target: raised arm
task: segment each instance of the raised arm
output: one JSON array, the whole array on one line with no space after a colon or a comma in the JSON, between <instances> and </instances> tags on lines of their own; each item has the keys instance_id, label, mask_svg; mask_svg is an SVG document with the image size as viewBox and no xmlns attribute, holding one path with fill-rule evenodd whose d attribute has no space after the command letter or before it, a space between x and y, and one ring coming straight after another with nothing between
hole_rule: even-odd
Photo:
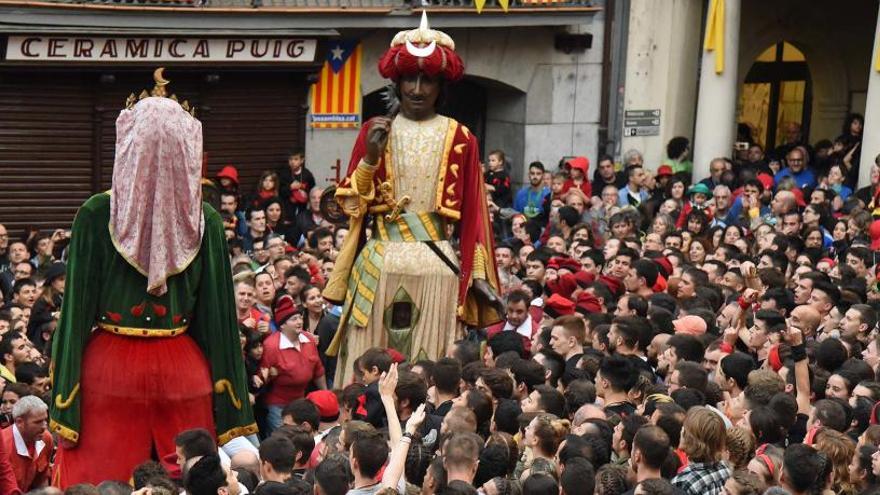
<instances>
[{"instance_id":1,"label":"raised arm","mask_svg":"<svg viewBox=\"0 0 880 495\"><path fill-rule=\"evenodd\" d=\"M425 410L425 404L423 403L416 409L407 421L405 435L400 438L393 446L392 452L387 466L384 472L382 482L383 486L388 487L397 488L405 469L405 463L414 435L426 417Z\"/></svg>"}]
</instances>

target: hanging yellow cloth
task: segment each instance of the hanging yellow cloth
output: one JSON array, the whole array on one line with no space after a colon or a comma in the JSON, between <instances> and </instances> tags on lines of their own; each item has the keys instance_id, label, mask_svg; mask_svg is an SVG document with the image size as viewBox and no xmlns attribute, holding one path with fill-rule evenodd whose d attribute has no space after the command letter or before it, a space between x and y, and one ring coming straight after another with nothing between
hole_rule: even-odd
<instances>
[{"instance_id":1,"label":"hanging yellow cloth","mask_svg":"<svg viewBox=\"0 0 880 495\"><path fill-rule=\"evenodd\" d=\"M877 54L874 67L875 71L880 72L880 46L878 46L877 49Z\"/></svg>"},{"instance_id":2,"label":"hanging yellow cloth","mask_svg":"<svg viewBox=\"0 0 880 495\"><path fill-rule=\"evenodd\" d=\"M474 4L476 9L478 13L481 13L485 5L486 0L474 0ZM509 6L509 0L498 0L498 3L502 8L505 13L508 12Z\"/></svg>"},{"instance_id":3,"label":"hanging yellow cloth","mask_svg":"<svg viewBox=\"0 0 880 495\"><path fill-rule=\"evenodd\" d=\"M725 12L725 0L711 0L708 13L704 46L705 51L710 52L715 51L715 70L716 74L721 74L724 69L724 44Z\"/></svg>"}]
</instances>

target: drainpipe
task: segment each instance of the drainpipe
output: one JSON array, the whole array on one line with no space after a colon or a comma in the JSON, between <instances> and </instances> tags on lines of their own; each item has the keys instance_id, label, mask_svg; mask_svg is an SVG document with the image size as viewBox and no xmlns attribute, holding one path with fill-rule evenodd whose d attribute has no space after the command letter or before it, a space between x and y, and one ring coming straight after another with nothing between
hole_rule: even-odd
<instances>
[{"instance_id":1,"label":"drainpipe","mask_svg":"<svg viewBox=\"0 0 880 495\"><path fill-rule=\"evenodd\" d=\"M607 0L605 11L603 54L602 83L603 88L600 115L599 138L599 153L619 157L622 152L621 147L622 122L624 110L624 93L630 5L630 0Z\"/></svg>"}]
</instances>

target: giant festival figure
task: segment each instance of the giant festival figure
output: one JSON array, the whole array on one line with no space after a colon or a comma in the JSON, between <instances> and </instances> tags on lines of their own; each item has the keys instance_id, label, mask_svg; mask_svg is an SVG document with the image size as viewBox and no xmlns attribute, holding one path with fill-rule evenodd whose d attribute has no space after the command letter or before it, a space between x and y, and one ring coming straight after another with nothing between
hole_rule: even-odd
<instances>
[{"instance_id":1,"label":"giant festival figure","mask_svg":"<svg viewBox=\"0 0 880 495\"><path fill-rule=\"evenodd\" d=\"M182 430L199 427L215 432L219 443L255 432L238 332L227 246L221 216L201 198L202 124L174 99L166 96L166 81L158 69L152 96L131 97L116 121L116 149L111 191L93 196L78 211L72 230L65 301L53 345L53 384L49 427L62 438L53 484L64 487L83 482L97 484L104 480L129 480L133 468L156 453L161 460L175 455L174 436Z\"/></svg>"},{"instance_id":2,"label":"giant festival figure","mask_svg":"<svg viewBox=\"0 0 880 495\"><path fill-rule=\"evenodd\" d=\"M445 85L461 79L465 69L448 34L429 28L424 14L419 28L398 33L378 64L381 75L395 82L394 92L399 100L399 113L371 119L362 128L353 149L347 175L336 190L337 201L350 220L350 230L323 296L330 301L343 303L341 324L327 353L339 356L336 383L344 386L352 376L354 360L367 349L375 346L393 348L412 360L441 357L449 345L463 335L464 326L485 326L500 320L498 278L494 260L493 236L483 181L477 140L467 127L453 119L435 113L445 91ZM453 231L457 246L450 242Z\"/></svg>"}]
</instances>

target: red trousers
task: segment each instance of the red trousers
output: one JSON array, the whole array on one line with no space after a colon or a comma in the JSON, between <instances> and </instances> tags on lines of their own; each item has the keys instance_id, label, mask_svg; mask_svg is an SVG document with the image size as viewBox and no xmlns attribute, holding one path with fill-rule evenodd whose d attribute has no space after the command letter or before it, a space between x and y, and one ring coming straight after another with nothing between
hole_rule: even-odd
<instances>
[{"instance_id":1,"label":"red trousers","mask_svg":"<svg viewBox=\"0 0 880 495\"><path fill-rule=\"evenodd\" d=\"M105 480L129 481L136 465L153 458L154 453L161 459L175 452L174 437L183 430L202 427L214 434L212 399L212 384L208 364L199 347L186 335L164 338L144 338L120 336L97 330L86 348L83 359L80 388L81 422L79 441L74 448L60 447L56 459L55 485L63 489L77 483L97 484Z\"/></svg>"}]
</instances>

